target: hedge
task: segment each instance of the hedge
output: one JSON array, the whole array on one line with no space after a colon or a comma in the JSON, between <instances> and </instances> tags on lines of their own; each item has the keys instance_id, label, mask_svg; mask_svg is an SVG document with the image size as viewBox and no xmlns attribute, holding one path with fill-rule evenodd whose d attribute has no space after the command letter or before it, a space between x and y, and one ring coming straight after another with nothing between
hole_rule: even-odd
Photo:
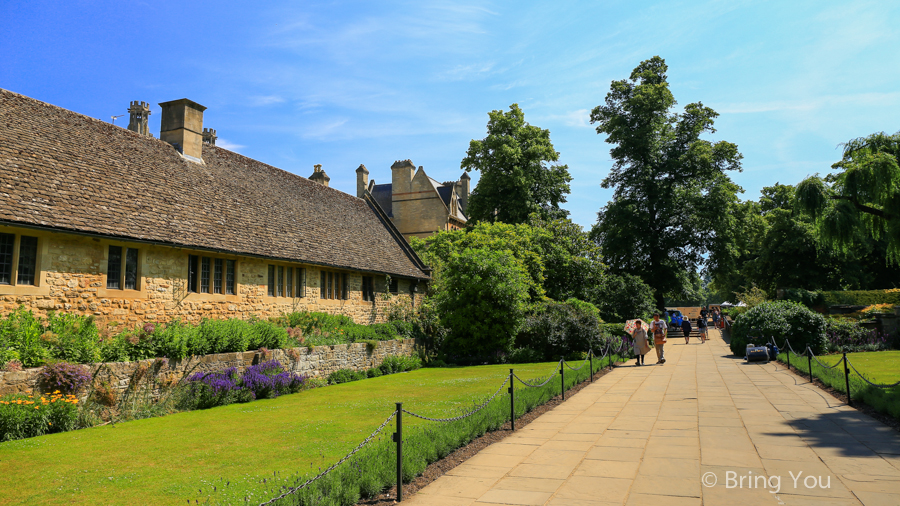
<instances>
[{"instance_id":1,"label":"hedge","mask_svg":"<svg viewBox=\"0 0 900 506\"><path fill-rule=\"evenodd\" d=\"M784 299L790 301L799 302L809 307L841 305L868 306L876 304L891 304L900 305L900 289L874 290L832 291L810 291L802 289L783 289Z\"/></svg>"}]
</instances>

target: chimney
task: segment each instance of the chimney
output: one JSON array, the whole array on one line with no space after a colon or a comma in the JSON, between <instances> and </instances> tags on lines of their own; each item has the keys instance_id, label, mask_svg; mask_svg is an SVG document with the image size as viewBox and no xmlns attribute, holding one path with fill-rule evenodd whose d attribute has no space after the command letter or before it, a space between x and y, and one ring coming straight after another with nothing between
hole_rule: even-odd
<instances>
[{"instance_id":1,"label":"chimney","mask_svg":"<svg viewBox=\"0 0 900 506\"><path fill-rule=\"evenodd\" d=\"M158 104L162 107L160 139L171 144L186 158L202 164L203 113L207 108L188 99L181 99Z\"/></svg>"},{"instance_id":2,"label":"chimney","mask_svg":"<svg viewBox=\"0 0 900 506\"><path fill-rule=\"evenodd\" d=\"M215 146L215 143L217 139L216 130L212 129L204 128L202 134L202 142L206 144L211 146Z\"/></svg>"},{"instance_id":3,"label":"chimney","mask_svg":"<svg viewBox=\"0 0 900 506\"><path fill-rule=\"evenodd\" d=\"M410 184L415 172L415 166L408 158L407 160L397 161L391 166L392 174L392 193L405 193L410 191Z\"/></svg>"},{"instance_id":4,"label":"chimney","mask_svg":"<svg viewBox=\"0 0 900 506\"><path fill-rule=\"evenodd\" d=\"M461 190L458 194L460 207L463 213L467 216L467 205L468 199L470 192L470 178L466 171L461 175L460 182Z\"/></svg>"},{"instance_id":5,"label":"chimney","mask_svg":"<svg viewBox=\"0 0 900 506\"><path fill-rule=\"evenodd\" d=\"M314 170L313 174L309 178L309 179L319 184L321 184L327 187L329 186L330 177L322 170L322 166L323 165L319 164L314 165Z\"/></svg>"},{"instance_id":6,"label":"chimney","mask_svg":"<svg viewBox=\"0 0 900 506\"><path fill-rule=\"evenodd\" d=\"M150 136L148 128L148 120L150 113L149 103L141 101L132 101L128 110L130 118L128 129L143 136Z\"/></svg>"},{"instance_id":7,"label":"chimney","mask_svg":"<svg viewBox=\"0 0 900 506\"><path fill-rule=\"evenodd\" d=\"M365 166L362 164L356 169L357 179L357 195L360 199L363 197L365 192L368 185L368 176L369 172Z\"/></svg>"}]
</instances>

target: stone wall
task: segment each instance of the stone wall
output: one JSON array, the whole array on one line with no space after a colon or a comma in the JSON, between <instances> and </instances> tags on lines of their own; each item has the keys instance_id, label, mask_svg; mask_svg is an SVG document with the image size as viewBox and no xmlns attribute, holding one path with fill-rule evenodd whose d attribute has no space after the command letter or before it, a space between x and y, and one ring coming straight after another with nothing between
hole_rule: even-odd
<instances>
[{"instance_id":1,"label":"stone wall","mask_svg":"<svg viewBox=\"0 0 900 506\"><path fill-rule=\"evenodd\" d=\"M387 308L392 303L416 305L421 303L424 290L420 285L419 295L410 296L410 280L399 279L398 294L376 294L376 301L363 301L361 288L363 273L326 269L335 272L344 272L348 275L349 300L319 299L321 266L273 262L263 259L199 252L180 248L106 240L70 234L48 232L1 226L0 231L38 237L38 278L35 286L0 285L0 316L5 316L22 304L40 315L55 311L94 316L102 327L106 323L124 324L130 327L145 322L166 322L176 319L196 323L205 318L223 319L230 318L271 317L294 311L312 311L346 315L362 325L385 321ZM236 261L236 294L188 293L188 258L190 254ZM108 250L110 245L137 249L139 254L137 290L107 289ZM275 297L267 295L268 266L272 264L306 269L303 297ZM385 287L385 276L376 276L376 286Z\"/></svg>"},{"instance_id":2,"label":"stone wall","mask_svg":"<svg viewBox=\"0 0 900 506\"><path fill-rule=\"evenodd\" d=\"M393 355L412 356L415 352L415 339L379 342L377 347L370 351L365 343L279 350L270 350L266 357L257 351L216 354L173 361L154 359L132 362L105 363L88 365L95 384L108 384L118 395L126 392L134 381L145 381L154 376L158 383L164 385L175 384L185 376L198 372L220 371L229 367L236 367L240 373L248 366L273 359L278 360L287 370L313 377L324 377L338 369L365 370L380 365L386 356ZM41 367L15 372L0 372L0 395L15 393L32 393L41 391L38 378ZM87 391L80 394L85 397Z\"/></svg>"}]
</instances>

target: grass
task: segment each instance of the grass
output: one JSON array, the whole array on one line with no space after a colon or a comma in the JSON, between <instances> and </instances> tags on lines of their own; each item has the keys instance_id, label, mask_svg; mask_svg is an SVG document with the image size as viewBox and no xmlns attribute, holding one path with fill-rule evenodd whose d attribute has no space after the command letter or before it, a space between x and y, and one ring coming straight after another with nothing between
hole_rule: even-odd
<instances>
[{"instance_id":1,"label":"grass","mask_svg":"<svg viewBox=\"0 0 900 506\"><path fill-rule=\"evenodd\" d=\"M287 484L336 462L372 432L394 409L394 402L402 401L406 409L430 416L443 416L471 408L473 402L492 394L508 374L509 365L427 369L327 387L272 399L33 438L0 444L0 504L100 504L112 501L121 504L183 504L188 500L206 500L211 496L215 502L230 503L239 498L257 503L271 496L269 481ZM553 372L554 363L513 365L519 377L534 378ZM548 398L559 392L558 378L543 389L532 396ZM415 428L428 423L408 416L404 420L405 433L416 434ZM517 392L517 411L525 412L527 398ZM574 384L574 374L567 370L567 383ZM223 495L221 486L227 482L229 492ZM580 376L587 377L586 368Z\"/></svg>"},{"instance_id":2,"label":"grass","mask_svg":"<svg viewBox=\"0 0 900 506\"><path fill-rule=\"evenodd\" d=\"M887 351L847 353L847 357L857 370L873 383L890 384L900 381L900 351ZM863 381L851 368L850 373L850 396L852 402L863 402L878 411L900 419L900 386L885 389L872 386ZM812 360L812 374L824 384L844 393L847 389L845 380L843 364L829 369L818 364ZM810 372L807 357L791 355L791 366L807 378ZM843 359L841 354L817 356L822 363L831 366L839 363ZM785 352L778 355L778 361L785 363L787 359Z\"/></svg>"}]
</instances>

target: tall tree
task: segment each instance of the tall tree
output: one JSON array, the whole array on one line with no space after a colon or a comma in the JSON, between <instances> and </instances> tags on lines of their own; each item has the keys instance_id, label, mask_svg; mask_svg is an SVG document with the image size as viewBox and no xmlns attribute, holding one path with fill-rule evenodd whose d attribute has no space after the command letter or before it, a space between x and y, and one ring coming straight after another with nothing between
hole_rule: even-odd
<instances>
[{"instance_id":1,"label":"tall tree","mask_svg":"<svg viewBox=\"0 0 900 506\"><path fill-rule=\"evenodd\" d=\"M471 220L517 224L527 222L530 214L537 213L544 219L553 219L567 216L568 212L560 208L559 204L566 202L566 195L570 192L569 183L571 179L566 165L550 164L559 160L559 154L551 144L549 131L529 124L525 121L523 112L517 104L512 104L509 111L495 110L489 113L486 138L479 140L472 140L460 167L468 172L475 170L481 171L480 180L469 198L467 213Z\"/></svg>"},{"instance_id":2,"label":"tall tree","mask_svg":"<svg viewBox=\"0 0 900 506\"><path fill-rule=\"evenodd\" d=\"M822 177L817 175L807 178L798 185L796 193L799 207L813 216L821 238L844 251L853 250L859 243L861 238L885 240L887 244L887 260L895 264L900 264L900 162L900 132L889 136L882 132L851 140L844 144L843 158L831 166L840 172Z\"/></svg>"},{"instance_id":3,"label":"tall tree","mask_svg":"<svg viewBox=\"0 0 900 506\"><path fill-rule=\"evenodd\" d=\"M738 204L737 193L743 191L729 179L725 171L741 169L741 156L736 145L725 141L713 143L699 138L703 133L714 133L713 123L718 114L701 103L688 104L682 113L671 112L676 103L667 81L665 60L657 56L640 63L627 80L613 81L604 103L591 111L591 123L598 123L597 132L607 135L606 141L614 146L610 152L614 165L601 186L615 189L612 201L599 211L597 223L592 232L601 245L606 262L612 269L639 276L654 289L657 306L663 308L665 296L677 297L690 290L690 275L702 264L713 267L733 240L731 233L736 217L732 209Z\"/></svg>"}]
</instances>

